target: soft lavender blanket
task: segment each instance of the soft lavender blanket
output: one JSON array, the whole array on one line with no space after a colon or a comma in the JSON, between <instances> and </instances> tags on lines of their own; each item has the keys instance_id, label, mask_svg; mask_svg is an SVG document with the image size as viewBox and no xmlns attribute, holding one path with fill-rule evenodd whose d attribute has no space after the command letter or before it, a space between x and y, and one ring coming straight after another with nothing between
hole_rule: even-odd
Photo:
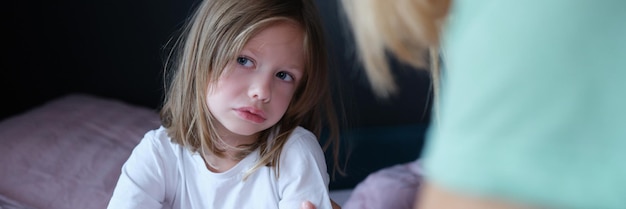
<instances>
[{"instance_id":1,"label":"soft lavender blanket","mask_svg":"<svg viewBox=\"0 0 626 209\"><path fill-rule=\"evenodd\" d=\"M158 115L155 110L128 104L119 101L85 95L70 95L52 101L25 113L0 121L0 208L81 209L100 209L106 207L120 173L122 165L146 131L159 127Z\"/></svg>"},{"instance_id":2,"label":"soft lavender blanket","mask_svg":"<svg viewBox=\"0 0 626 209\"><path fill-rule=\"evenodd\" d=\"M415 199L422 177L422 171L418 161L414 161L385 168L371 174L362 182L357 185L353 191L350 197L343 206L343 209L410 209L414 208Z\"/></svg>"}]
</instances>

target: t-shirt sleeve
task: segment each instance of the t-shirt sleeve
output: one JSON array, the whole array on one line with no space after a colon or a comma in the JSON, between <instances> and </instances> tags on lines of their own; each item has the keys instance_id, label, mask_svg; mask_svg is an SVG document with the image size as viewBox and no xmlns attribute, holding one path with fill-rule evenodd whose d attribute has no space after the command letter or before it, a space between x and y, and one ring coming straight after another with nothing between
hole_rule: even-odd
<instances>
[{"instance_id":1,"label":"t-shirt sleeve","mask_svg":"<svg viewBox=\"0 0 626 209\"><path fill-rule=\"evenodd\" d=\"M293 133L288 142L284 145L280 160L280 166L278 182L279 191L280 195L279 208L286 209L300 208L301 204L305 201L310 201L319 209L331 209L328 186L329 182L329 174L328 176L324 155L319 143L316 138L311 132L299 127Z\"/></svg>"},{"instance_id":2,"label":"t-shirt sleeve","mask_svg":"<svg viewBox=\"0 0 626 209\"><path fill-rule=\"evenodd\" d=\"M130 156L124 164L119 178L108 206L109 209L133 209L137 208L150 209L161 209L165 194L164 171L164 162L158 151L162 149L157 142L155 131L149 131L140 142L133 150Z\"/></svg>"},{"instance_id":3,"label":"t-shirt sleeve","mask_svg":"<svg viewBox=\"0 0 626 209\"><path fill-rule=\"evenodd\" d=\"M450 24L444 41L445 65L438 119L429 131L423 157L426 177L442 186L458 191L505 198L558 208L623 208L626 204L626 151L626 97L624 93L626 86L626 1L547 1L531 0L527 1L455 1Z\"/></svg>"}]
</instances>

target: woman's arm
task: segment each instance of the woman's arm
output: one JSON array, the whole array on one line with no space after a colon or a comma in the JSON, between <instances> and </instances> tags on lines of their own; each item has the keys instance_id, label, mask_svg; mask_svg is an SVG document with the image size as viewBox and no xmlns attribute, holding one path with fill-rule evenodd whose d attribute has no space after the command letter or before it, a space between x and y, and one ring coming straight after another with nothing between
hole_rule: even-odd
<instances>
[{"instance_id":1,"label":"woman's arm","mask_svg":"<svg viewBox=\"0 0 626 209\"><path fill-rule=\"evenodd\" d=\"M507 202L505 202L499 199L498 200L478 197L454 192L448 190L432 183L425 181L420 190L417 194L416 199L419 201L416 201L415 209L480 209L487 208L510 209L529 209L534 207L517 205Z\"/></svg>"}]
</instances>

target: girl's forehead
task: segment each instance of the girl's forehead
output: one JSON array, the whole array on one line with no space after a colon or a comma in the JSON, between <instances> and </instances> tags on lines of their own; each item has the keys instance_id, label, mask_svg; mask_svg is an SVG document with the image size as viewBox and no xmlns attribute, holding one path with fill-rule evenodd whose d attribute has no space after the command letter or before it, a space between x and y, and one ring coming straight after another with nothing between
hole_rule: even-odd
<instances>
[{"instance_id":1,"label":"girl's forehead","mask_svg":"<svg viewBox=\"0 0 626 209\"><path fill-rule=\"evenodd\" d=\"M249 42L258 41L258 39L263 39L263 41L271 41L275 42L284 41L280 39L286 36L280 37L276 35L284 35L282 34L288 35L289 38L302 40L305 35L304 31L300 24L294 21L280 20L259 29L258 32L251 36Z\"/></svg>"},{"instance_id":2,"label":"girl's forehead","mask_svg":"<svg viewBox=\"0 0 626 209\"><path fill-rule=\"evenodd\" d=\"M255 54L263 53L268 54L279 53L287 51L291 53L285 55L294 56L304 56L304 31L297 25L286 22L278 22L262 29L249 40L244 46L244 50L249 51Z\"/></svg>"}]
</instances>

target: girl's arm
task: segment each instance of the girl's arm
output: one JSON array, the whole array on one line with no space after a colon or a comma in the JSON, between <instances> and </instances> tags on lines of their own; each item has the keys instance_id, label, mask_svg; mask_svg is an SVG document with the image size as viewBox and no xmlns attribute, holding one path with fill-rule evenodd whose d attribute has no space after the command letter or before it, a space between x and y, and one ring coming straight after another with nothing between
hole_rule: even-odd
<instances>
[{"instance_id":1,"label":"girl's arm","mask_svg":"<svg viewBox=\"0 0 626 209\"><path fill-rule=\"evenodd\" d=\"M162 203L165 196L165 190L163 174L164 174L163 162L159 153L159 147L153 131L147 133L138 145L134 149L127 161L123 165L121 173L107 208L113 209L150 208L162 208Z\"/></svg>"},{"instance_id":2,"label":"girl's arm","mask_svg":"<svg viewBox=\"0 0 626 209\"><path fill-rule=\"evenodd\" d=\"M331 199L330 201L328 186L330 179L327 170L324 154L314 134L303 128L297 127L283 147L280 160L279 173L277 184L279 192L279 208L289 209L303 207L303 202L309 201L315 205L317 209L332 209Z\"/></svg>"},{"instance_id":3,"label":"girl's arm","mask_svg":"<svg viewBox=\"0 0 626 209\"><path fill-rule=\"evenodd\" d=\"M309 201L305 201L300 208L301 209L316 209L316 207ZM340 206L335 202L331 199L331 204L333 209L341 209L341 206Z\"/></svg>"}]
</instances>

